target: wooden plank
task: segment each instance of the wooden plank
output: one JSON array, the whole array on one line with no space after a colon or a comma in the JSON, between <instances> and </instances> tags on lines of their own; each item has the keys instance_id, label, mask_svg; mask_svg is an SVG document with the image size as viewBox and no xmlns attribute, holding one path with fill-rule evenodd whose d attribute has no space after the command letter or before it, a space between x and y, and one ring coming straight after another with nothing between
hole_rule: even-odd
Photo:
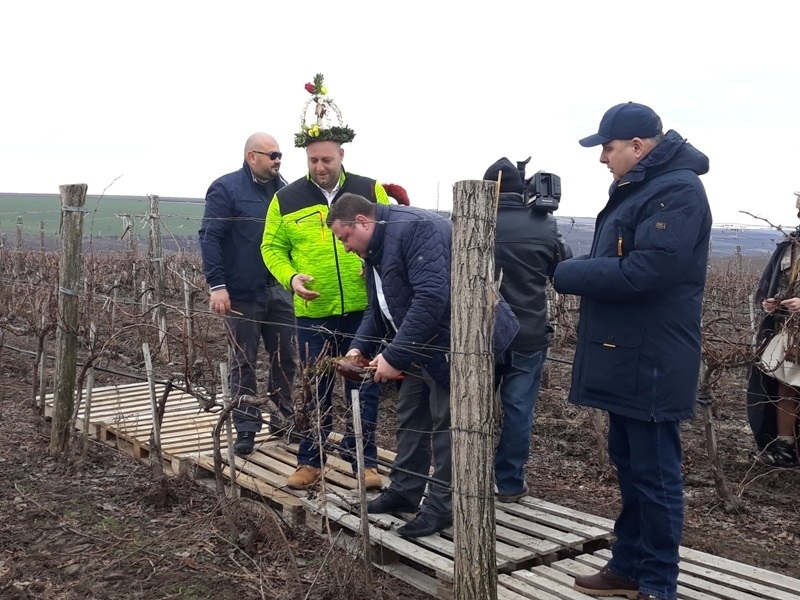
<instances>
[{"instance_id":1,"label":"wooden plank","mask_svg":"<svg viewBox=\"0 0 800 600\"><path fill-rule=\"evenodd\" d=\"M733 574L745 579L760 583L774 589L797 594L793 597L800 598L800 580L789 577L772 571L738 562L687 548L681 546L680 555L683 562L706 566L717 570L723 573Z\"/></svg>"},{"instance_id":2,"label":"wooden plank","mask_svg":"<svg viewBox=\"0 0 800 600\"><path fill-rule=\"evenodd\" d=\"M681 569L678 576L679 597L683 600L702 600L706 598L721 598L727 600L765 600L765 596L755 595L737 590L721 584L703 579L687 573ZM610 551L605 550L592 555L583 555L576 557L577 561L592 565L596 570L604 566L610 557ZM772 598L769 594L766 598Z\"/></svg>"},{"instance_id":3,"label":"wooden plank","mask_svg":"<svg viewBox=\"0 0 800 600\"><path fill-rule=\"evenodd\" d=\"M563 546L550 540L545 540L521 533L496 523L496 538L510 544L531 550L538 556L547 556L555 553L559 550L563 550Z\"/></svg>"},{"instance_id":4,"label":"wooden plank","mask_svg":"<svg viewBox=\"0 0 800 600\"><path fill-rule=\"evenodd\" d=\"M98 387L93 388L93 396L96 394L103 394L118 390L127 390L138 387L148 387L148 382L135 382L128 384L120 384ZM45 395L45 402L49 401L52 405L54 395L50 393ZM84 397L86 395L84 390Z\"/></svg>"},{"instance_id":5,"label":"wooden plank","mask_svg":"<svg viewBox=\"0 0 800 600\"><path fill-rule=\"evenodd\" d=\"M775 587L756 582L733 575L688 562L682 561L680 565L681 574L691 574L703 582L696 587L703 590L708 589L705 582L712 582L731 589L749 593L761 598L767 598L771 600L800 600L800 580L796 584L795 593L777 589ZM684 578L683 583L689 585L688 581Z\"/></svg>"},{"instance_id":6,"label":"wooden plank","mask_svg":"<svg viewBox=\"0 0 800 600\"><path fill-rule=\"evenodd\" d=\"M404 563L397 562L395 563L386 565L373 563L376 568L396 578L401 580L426 593L435 597L437 593L437 580Z\"/></svg>"},{"instance_id":7,"label":"wooden plank","mask_svg":"<svg viewBox=\"0 0 800 600\"><path fill-rule=\"evenodd\" d=\"M453 560L421 547L403 538L394 532L385 530L370 523L369 528L370 539L388 548L416 564L428 568L435 572L437 578L452 583L453 569ZM341 524L351 531L357 531L361 528L358 517L352 515L329 503L325 507L328 519ZM323 509L318 502L303 499L303 503L314 512L320 513Z\"/></svg>"},{"instance_id":8,"label":"wooden plank","mask_svg":"<svg viewBox=\"0 0 800 600\"><path fill-rule=\"evenodd\" d=\"M580 549L585 540L574 534L557 530L538 523L533 523L523 518L507 513L501 511L496 513L496 523L504 526L527 534L542 539L550 540L571 549Z\"/></svg>"},{"instance_id":9,"label":"wooden plank","mask_svg":"<svg viewBox=\"0 0 800 600\"><path fill-rule=\"evenodd\" d=\"M575 597L576 592L560 586L549 580L545 580L544 585L539 584L538 578L526 570L525 574L530 574L530 578L502 574L498 576L498 593L501 588L512 590L525 599L546 600L581 600L591 598L583 594ZM573 595L569 595L570 591Z\"/></svg>"},{"instance_id":10,"label":"wooden plank","mask_svg":"<svg viewBox=\"0 0 800 600\"><path fill-rule=\"evenodd\" d=\"M532 596L524 596L520 594L515 591L503 586L498 585L497 594L498 600L528 600Z\"/></svg>"},{"instance_id":11,"label":"wooden plank","mask_svg":"<svg viewBox=\"0 0 800 600\"><path fill-rule=\"evenodd\" d=\"M378 447L377 450L377 458L381 461L388 463L392 463L395 459L396 453L392 451ZM327 439L330 443L339 444L344 437L342 434L336 432L332 432Z\"/></svg>"},{"instance_id":12,"label":"wooden plank","mask_svg":"<svg viewBox=\"0 0 800 600\"><path fill-rule=\"evenodd\" d=\"M582 523L606 529L613 533L614 521L572 509L530 496L526 496L519 500L520 504L569 519Z\"/></svg>"},{"instance_id":13,"label":"wooden plank","mask_svg":"<svg viewBox=\"0 0 800 600\"><path fill-rule=\"evenodd\" d=\"M515 572L513 576L524 580L536 587L557 590L557 594L566 600L582 600L589 597L573 588L574 578L550 566L541 565L535 567L529 571L523 571Z\"/></svg>"},{"instance_id":14,"label":"wooden plank","mask_svg":"<svg viewBox=\"0 0 800 600\"><path fill-rule=\"evenodd\" d=\"M574 534L583 538L587 541L599 539L607 539L614 534L604 528L584 524L568 517L564 517L519 504L510 504L496 503L496 512L503 512L524 518L531 521L541 523L550 527Z\"/></svg>"},{"instance_id":15,"label":"wooden plank","mask_svg":"<svg viewBox=\"0 0 800 600\"><path fill-rule=\"evenodd\" d=\"M509 570L517 567L516 565L522 563L528 563L537 557L527 549L513 546L502 542L496 542L496 561L498 570ZM415 543L453 559L455 551L454 544L452 540L453 534L452 528L448 528L435 535L418 538ZM328 494L327 500L341 510L350 512L354 507L346 503L347 499ZM391 521L390 528L394 529L398 526L405 524L414 515L406 515ZM381 523L386 528L386 520L379 515L371 514L369 518L373 523ZM319 510L323 510L321 504Z\"/></svg>"}]
</instances>

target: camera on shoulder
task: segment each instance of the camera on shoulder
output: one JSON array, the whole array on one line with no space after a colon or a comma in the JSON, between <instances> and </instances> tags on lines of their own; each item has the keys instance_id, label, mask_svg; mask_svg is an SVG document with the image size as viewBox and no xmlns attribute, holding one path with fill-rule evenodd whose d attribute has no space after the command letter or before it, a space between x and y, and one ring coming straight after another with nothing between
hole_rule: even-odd
<instances>
[{"instance_id":1,"label":"camera on shoulder","mask_svg":"<svg viewBox=\"0 0 800 600\"><path fill-rule=\"evenodd\" d=\"M525 170L527 164L531 161L531 156L523 161L517 161L517 168L521 177L525 184L525 191L524 195L525 203L534 210L545 212L553 212L558 209L561 196L561 181L559 176L554 174L541 171L536 172L532 177L526 178Z\"/></svg>"}]
</instances>

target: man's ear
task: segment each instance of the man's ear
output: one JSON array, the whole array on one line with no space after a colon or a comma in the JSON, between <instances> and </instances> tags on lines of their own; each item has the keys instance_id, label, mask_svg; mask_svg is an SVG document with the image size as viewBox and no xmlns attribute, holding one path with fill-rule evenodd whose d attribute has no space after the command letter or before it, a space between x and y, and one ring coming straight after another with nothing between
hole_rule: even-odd
<instances>
[{"instance_id":1,"label":"man's ear","mask_svg":"<svg viewBox=\"0 0 800 600\"><path fill-rule=\"evenodd\" d=\"M363 225L368 224L369 220L365 215L359 214L355 216L355 220L358 224Z\"/></svg>"},{"instance_id":2,"label":"man's ear","mask_svg":"<svg viewBox=\"0 0 800 600\"><path fill-rule=\"evenodd\" d=\"M645 142L640 138L636 137L631 140L631 144L633 145L636 158L641 158L646 152L646 146Z\"/></svg>"}]
</instances>

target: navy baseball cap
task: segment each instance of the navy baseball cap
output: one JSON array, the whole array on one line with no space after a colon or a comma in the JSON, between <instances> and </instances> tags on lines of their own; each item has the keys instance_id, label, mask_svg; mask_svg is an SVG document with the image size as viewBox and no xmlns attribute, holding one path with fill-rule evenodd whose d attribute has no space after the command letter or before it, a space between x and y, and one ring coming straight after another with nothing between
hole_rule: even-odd
<instances>
[{"instance_id":1,"label":"navy baseball cap","mask_svg":"<svg viewBox=\"0 0 800 600\"><path fill-rule=\"evenodd\" d=\"M586 147L593 147L616 139L623 140L629 140L635 138L650 138L662 133L662 123L660 117L648 106L632 102L615 105L605 113L600 123L598 132L578 141L580 145Z\"/></svg>"}]
</instances>

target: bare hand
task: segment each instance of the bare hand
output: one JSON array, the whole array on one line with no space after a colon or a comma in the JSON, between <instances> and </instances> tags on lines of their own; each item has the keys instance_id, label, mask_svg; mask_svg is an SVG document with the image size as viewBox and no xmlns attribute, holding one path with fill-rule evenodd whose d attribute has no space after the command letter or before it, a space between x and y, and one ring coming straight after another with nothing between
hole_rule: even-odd
<instances>
[{"instance_id":1,"label":"bare hand","mask_svg":"<svg viewBox=\"0 0 800 600\"><path fill-rule=\"evenodd\" d=\"M230 297L226 288L219 288L210 292L210 309L220 315L225 315L230 311L231 307Z\"/></svg>"},{"instance_id":2,"label":"bare hand","mask_svg":"<svg viewBox=\"0 0 800 600\"><path fill-rule=\"evenodd\" d=\"M373 376L373 380L378 383L394 380L402 378L401 371L396 369L383 358L382 354L378 354L370 363L370 366L376 367Z\"/></svg>"},{"instance_id":3,"label":"bare hand","mask_svg":"<svg viewBox=\"0 0 800 600\"><path fill-rule=\"evenodd\" d=\"M305 284L314 281L314 278L310 275L299 273L292 278L291 285L293 292L306 301L311 301L319 297L320 293L306 288Z\"/></svg>"},{"instance_id":4,"label":"bare hand","mask_svg":"<svg viewBox=\"0 0 800 600\"><path fill-rule=\"evenodd\" d=\"M800 312L800 298L796 297L792 297L784 300L779 303L784 308L788 309L791 313Z\"/></svg>"}]
</instances>

